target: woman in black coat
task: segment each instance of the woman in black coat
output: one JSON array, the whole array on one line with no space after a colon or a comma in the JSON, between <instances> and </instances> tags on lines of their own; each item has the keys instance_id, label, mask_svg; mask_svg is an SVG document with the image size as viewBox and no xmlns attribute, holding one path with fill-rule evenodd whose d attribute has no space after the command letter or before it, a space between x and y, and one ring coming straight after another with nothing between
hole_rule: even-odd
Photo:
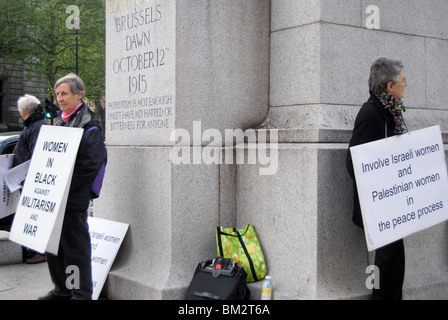
<instances>
[{"instance_id":1,"label":"woman in black coat","mask_svg":"<svg viewBox=\"0 0 448 320\"><path fill-rule=\"evenodd\" d=\"M100 123L93 112L83 101L85 93L85 86L83 80L74 74L68 74L57 81L54 87L57 99L61 112L56 125L61 126L84 128L84 133L80 142L71 180L62 228L58 254L47 253L48 266L55 288L46 295L38 298L42 300L62 300L66 299L83 300L88 300L92 299L93 286L92 281L91 258L91 245L87 219L87 211L91 197L92 184L105 160L105 152L104 139L100 129ZM67 285L66 278L67 267L76 266L76 271L72 274L78 276L78 285Z\"/></svg>"},{"instance_id":2,"label":"woman in black coat","mask_svg":"<svg viewBox=\"0 0 448 320\"><path fill-rule=\"evenodd\" d=\"M43 108L40 104L40 101L34 96L26 94L26 95L18 99L18 109L21 116L24 121L24 128L20 136L15 152L13 162L13 167L17 166L31 159L38 136L42 125L47 125L47 121L45 119L45 114Z\"/></svg>"},{"instance_id":3,"label":"woman in black coat","mask_svg":"<svg viewBox=\"0 0 448 320\"><path fill-rule=\"evenodd\" d=\"M380 58L371 65L369 81L370 98L361 108L355 120L354 127L347 154L347 168L350 176L353 180L354 196L353 221L357 226L363 228L363 224L350 151L350 147L366 143L407 132L407 128L402 116L404 109L402 100L407 84L403 72L403 66L400 61L384 58ZM401 299L405 268L405 256L403 240L402 239L375 250L375 265L379 268L380 288L374 288L372 292L373 299Z\"/></svg>"},{"instance_id":4,"label":"woman in black coat","mask_svg":"<svg viewBox=\"0 0 448 320\"><path fill-rule=\"evenodd\" d=\"M31 159L34 149L40 130L43 125L47 125L45 118L44 111L38 99L34 96L27 94L18 99L17 104L19 113L24 121L24 128L20 136L16 147L14 151L13 168ZM46 261L45 255L40 254L28 248L23 247L23 254L26 263L31 264L40 263ZM1 229L10 230L15 214L6 217L0 221Z\"/></svg>"}]
</instances>

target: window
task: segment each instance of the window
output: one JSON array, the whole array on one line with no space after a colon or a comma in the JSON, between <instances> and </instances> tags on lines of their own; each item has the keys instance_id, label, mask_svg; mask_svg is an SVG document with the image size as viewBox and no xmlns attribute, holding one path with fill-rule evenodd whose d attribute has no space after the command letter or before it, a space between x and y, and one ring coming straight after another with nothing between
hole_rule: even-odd
<instances>
[{"instance_id":1,"label":"window","mask_svg":"<svg viewBox=\"0 0 448 320\"><path fill-rule=\"evenodd\" d=\"M5 126L7 125L8 119L8 110L9 106L8 101L8 79L3 77L4 78L0 77L0 126L4 125Z\"/></svg>"},{"instance_id":2,"label":"window","mask_svg":"<svg viewBox=\"0 0 448 320\"><path fill-rule=\"evenodd\" d=\"M6 84L5 86L6 81L4 79L0 79L0 123L4 123L5 121L5 116L4 116L7 108L6 99Z\"/></svg>"}]
</instances>

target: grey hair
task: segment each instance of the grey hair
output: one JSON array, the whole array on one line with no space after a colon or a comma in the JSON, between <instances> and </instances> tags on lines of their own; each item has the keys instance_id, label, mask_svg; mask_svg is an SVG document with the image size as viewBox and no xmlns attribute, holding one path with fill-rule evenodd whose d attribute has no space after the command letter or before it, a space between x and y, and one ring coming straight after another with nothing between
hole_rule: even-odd
<instances>
[{"instance_id":1,"label":"grey hair","mask_svg":"<svg viewBox=\"0 0 448 320\"><path fill-rule=\"evenodd\" d=\"M34 113L37 109L40 104L40 103L39 99L32 95L26 94L25 95L19 98L17 102L17 104L19 112L25 111L26 112L30 114Z\"/></svg>"},{"instance_id":2,"label":"grey hair","mask_svg":"<svg viewBox=\"0 0 448 320\"><path fill-rule=\"evenodd\" d=\"M54 86L54 91L60 84L64 83L68 83L73 94L77 94L82 93L82 97L81 100L83 100L85 95L85 86L83 80L75 74L74 73L70 73L65 76L61 78L56 82Z\"/></svg>"},{"instance_id":3,"label":"grey hair","mask_svg":"<svg viewBox=\"0 0 448 320\"><path fill-rule=\"evenodd\" d=\"M391 82L395 85L397 83L397 79L404 67L400 60L394 59L390 59L382 57L376 60L372 65L370 71L370 76L368 82L370 91L375 94L380 94L385 92L388 83Z\"/></svg>"}]
</instances>

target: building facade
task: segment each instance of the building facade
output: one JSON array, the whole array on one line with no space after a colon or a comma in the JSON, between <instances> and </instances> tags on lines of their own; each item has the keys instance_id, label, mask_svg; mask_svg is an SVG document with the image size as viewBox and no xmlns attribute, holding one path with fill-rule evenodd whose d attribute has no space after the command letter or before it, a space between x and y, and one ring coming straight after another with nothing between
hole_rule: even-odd
<instances>
[{"instance_id":1,"label":"building facade","mask_svg":"<svg viewBox=\"0 0 448 320\"><path fill-rule=\"evenodd\" d=\"M27 70L23 64L14 66L5 62L0 59L0 132L13 131L21 130L23 127L23 121L17 109L17 99L25 94L30 94L36 96L39 100L44 101L47 96L46 90L47 86L45 77L37 75Z\"/></svg>"}]
</instances>

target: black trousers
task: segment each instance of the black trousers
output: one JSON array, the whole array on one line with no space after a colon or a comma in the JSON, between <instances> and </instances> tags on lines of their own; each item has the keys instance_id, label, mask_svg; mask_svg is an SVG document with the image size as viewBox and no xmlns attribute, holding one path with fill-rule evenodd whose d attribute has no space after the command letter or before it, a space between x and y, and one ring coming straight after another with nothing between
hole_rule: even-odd
<instances>
[{"instance_id":1,"label":"black trousers","mask_svg":"<svg viewBox=\"0 0 448 320\"><path fill-rule=\"evenodd\" d=\"M57 256L47 253L47 260L51 278L55 286L55 292L58 294L71 294L73 299L91 300L92 296L92 282L91 259L91 246L90 237L87 220L87 211L83 212L66 212L64 217L59 248ZM67 286L66 281L70 284Z\"/></svg>"},{"instance_id":2,"label":"black trousers","mask_svg":"<svg viewBox=\"0 0 448 320\"><path fill-rule=\"evenodd\" d=\"M14 214L7 216L1 219L0 220L0 230L7 231L9 232L10 230L11 229L15 214Z\"/></svg>"},{"instance_id":3,"label":"black trousers","mask_svg":"<svg viewBox=\"0 0 448 320\"><path fill-rule=\"evenodd\" d=\"M380 285L379 289L372 289L372 299L377 300L402 300L402 290L405 272L405 253L403 240L401 239L377 249L375 253L375 264L379 269Z\"/></svg>"}]
</instances>

